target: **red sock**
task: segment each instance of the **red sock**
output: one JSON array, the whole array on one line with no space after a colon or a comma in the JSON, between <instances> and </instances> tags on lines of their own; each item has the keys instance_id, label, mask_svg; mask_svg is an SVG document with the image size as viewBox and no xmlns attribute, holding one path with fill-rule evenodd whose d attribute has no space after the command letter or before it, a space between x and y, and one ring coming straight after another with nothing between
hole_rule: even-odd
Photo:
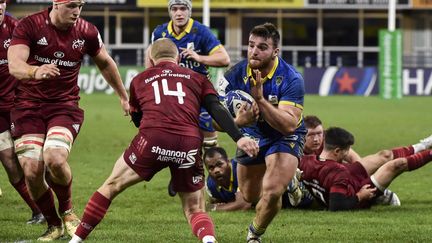
<instances>
[{"instance_id":1,"label":"red sock","mask_svg":"<svg viewBox=\"0 0 432 243\"><path fill-rule=\"evenodd\" d=\"M399 147L392 149L393 155L393 159L399 158L402 157L406 157L414 154L414 150L413 146L408 146L406 147Z\"/></svg>"},{"instance_id":2,"label":"red sock","mask_svg":"<svg viewBox=\"0 0 432 243\"><path fill-rule=\"evenodd\" d=\"M427 150L420 152L407 157L408 165L408 170L411 171L419 168L426 164L432 160L432 150Z\"/></svg>"},{"instance_id":3,"label":"red sock","mask_svg":"<svg viewBox=\"0 0 432 243\"><path fill-rule=\"evenodd\" d=\"M50 188L48 188L48 190L38 199L34 201L44 216L49 226L53 225L55 226L59 226L63 225L61 220L58 216L55 207L53 194Z\"/></svg>"},{"instance_id":4,"label":"red sock","mask_svg":"<svg viewBox=\"0 0 432 243\"><path fill-rule=\"evenodd\" d=\"M190 224L192 229L193 234L198 237L199 241L200 239L201 241L204 236L215 236L215 234L214 225L211 219L208 215L208 214L204 212L199 212L201 213L196 213L192 214L191 220Z\"/></svg>"},{"instance_id":5,"label":"red sock","mask_svg":"<svg viewBox=\"0 0 432 243\"><path fill-rule=\"evenodd\" d=\"M68 185L64 186L56 183L49 179L47 179L47 182L55 193L57 197L59 205L59 207L58 212L62 213L72 208L72 199L71 192L72 178Z\"/></svg>"},{"instance_id":6,"label":"red sock","mask_svg":"<svg viewBox=\"0 0 432 243\"><path fill-rule=\"evenodd\" d=\"M40 212L39 208L37 206L30 196L27 188L25 182L24 176L15 184L10 183L12 184L12 185L16 190L22 198L31 209L33 214L39 214Z\"/></svg>"},{"instance_id":7,"label":"red sock","mask_svg":"<svg viewBox=\"0 0 432 243\"><path fill-rule=\"evenodd\" d=\"M111 203L111 201L100 193L96 191L89 200L84 211L84 214L80 224L75 233L79 237L84 240L104 217Z\"/></svg>"}]
</instances>

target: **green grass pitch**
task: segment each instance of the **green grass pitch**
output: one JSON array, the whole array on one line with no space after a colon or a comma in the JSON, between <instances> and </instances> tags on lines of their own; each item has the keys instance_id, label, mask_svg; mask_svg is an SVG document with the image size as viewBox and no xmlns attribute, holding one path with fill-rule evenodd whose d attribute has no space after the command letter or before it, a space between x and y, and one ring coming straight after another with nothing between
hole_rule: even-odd
<instances>
[{"instance_id":1,"label":"green grass pitch","mask_svg":"<svg viewBox=\"0 0 432 243\"><path fill-rule=\"evenodd\" d=\"M402 207L378 206L366 211L335 213L307 210L282 210L272 223L263 238L264 242L280 243L291 242L432 242L432 165L427 165L417 171L405 173L395 180L390 187L401 199ZM352 132L356 137L354 149L362 155L366 155L382 149L414 143L432 133L432 97L405 97L400 100L383 100L377 97L358 97L342 96L328 97L306 96L305 101L305 114L315 114L322 118L325 126L341 126ZM87 242L198 242L192 234L181 211L179 199L168 197L166 187L169 179L169 171L163 171L150 182L141 183L125 191L114 200L105 218L89 237ZM73 147L69 162L74 175L73 200L77 213L81 216L88 199L110 174L114 162L128 145L136 130L128 117L123 116L117 97L100 94L82 95L81 106L85 111L85 120L80 134ZM5 171L0 169L0 186L4 193L0 200L0 242L12 242L28 240L34 240L45 231L45 225L29 226L24 223L30 216L30 211L8 182ZM245 242L246 229L254 215L254 211L225 213L215 212L210 213L215 223L217 235L220 243ZM220 134L220 142L233 156L234 146L225 134Z\"/></svg>"}]
</instances>

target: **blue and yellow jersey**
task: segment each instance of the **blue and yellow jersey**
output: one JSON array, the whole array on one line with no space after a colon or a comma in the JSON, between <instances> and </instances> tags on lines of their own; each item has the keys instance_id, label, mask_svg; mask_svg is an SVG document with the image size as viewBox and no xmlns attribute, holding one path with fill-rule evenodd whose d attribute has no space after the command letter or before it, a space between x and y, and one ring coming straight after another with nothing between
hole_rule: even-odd
<instances>
[{"instance_id":1,"label":"blue and yellow jersey","mask_svg":"<svg viewBox=\"0 0 432 243\"><path fill-rule=\"evenodd\" d=\"M216 181L214 180L209 176L207 179L207 183L206 185L209 196L221 202L225 203L235 201L236 197L235 195L238 190L237 173L236 166L237 168L237 163L233 158L231 161L231 173L230 184L229 188L222 187L217 185Z\"/></svg>"},{"instance_id":2,"label":"blue and yellow jersey","mask_svg":"<svg viewBox=\"0 0 432 243\"><path fill-rule=\"evenodd\" d=\"M305 89L302 75L292 66L287 63L282 59L278 57L275 62L274 66L270 73L265 77L263 77L263 96L272 104L276 106L280 104L291 105L303 109ZM234 66L224 74L224 79L219 81L219 95L223 97L228 91L235 90L243 90L250 94L250 82L253 82L252 71L248 64L248 60L243 60ZM271 143L284 137L281 133L272 127L265 121L258 121L255 125L242 128L242 132L246 133L251 136L260 140L260 146L266 144ZM305 135L307 131L304 125L303 118L302 116L298 122L298 126L294 135L303 136Z\"/></svg>"},{"instance_id":3,"label":"blue and yellow jersey","mask_svg":"<svg viewBox=\"0 0 432 243\"><path fill-rule=\"evenodd\" d=\"M176 45L179 49L179 53L181 52L180 48L186 48L193 49L197 54L202 55L209 55L221 47L221 43L211 31L208 27L190 18L187 25L185 31L177 35L174 31L172 25L172 21L156 27L152 34L152 43L156 40L160 38L170 38ZM180 66L189 68L197 72L207 75L208 73L207 67L204 65L195 61L182 58L181 57Z\"/></svg>"}]
</instances>

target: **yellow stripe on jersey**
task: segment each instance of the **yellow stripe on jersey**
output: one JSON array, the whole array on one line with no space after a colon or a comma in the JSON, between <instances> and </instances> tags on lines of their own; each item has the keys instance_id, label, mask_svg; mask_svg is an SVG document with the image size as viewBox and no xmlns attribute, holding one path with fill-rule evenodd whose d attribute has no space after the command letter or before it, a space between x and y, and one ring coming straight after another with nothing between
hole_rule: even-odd
<instances>
[{"instance_id":1,"label":"yellow stripe on jersey","mask_svg":"<svg viewBox=\"0 0 432 243\"><path fill-rule=\"evenodd\" d=\"M194 22L195 21L191 18L190 18L186 27L185 30L177 35L174 31L173 27L171 26L173 25L172 21L169 22L167 27L168 33L174 37L175 39L179 40L183 38L187 33L190 33Z\"/></svg>"},{"instance_id":2,"label":"yellow stripe on jersey","mask_svg":"<svg viewBox=\"0 0 432 243\"><path fill-rule=\"evenodd\" d=\"M272 70L264 77L263 78L263 83L268 80L272 78L273 76L274 75L279 63L279 58L276 58L274 62L274 64ZM248 64L247 69L247 77L249 77L252 82L253 80L254 84L256 83L255 79L254 79L252 74L252 70ZM247 82L247 79L244 79L245 83Z\"/></svg>"},{"instance_id":3,"label":"yellow stripe on jersey","mask_svg":"<svg viewBox=\"0 0 432 243\"><path fill-rule=\"evenodd\" d=\"M294 106L295 107L299 108L303 110L303 106L294 102L288 101L280 101L279 104L286 105Z\"/></svg>"},{"instance_id":4,"label":"yellow stripe on jersey","mask_svg":"<svg viewBox=\"0 0 432 243\"><path fill-rule=\"evenodd\" d=\"M218 45L211 50L208 55L211 55L223 45L220 44Z\"/></svg>"}]
</instances>

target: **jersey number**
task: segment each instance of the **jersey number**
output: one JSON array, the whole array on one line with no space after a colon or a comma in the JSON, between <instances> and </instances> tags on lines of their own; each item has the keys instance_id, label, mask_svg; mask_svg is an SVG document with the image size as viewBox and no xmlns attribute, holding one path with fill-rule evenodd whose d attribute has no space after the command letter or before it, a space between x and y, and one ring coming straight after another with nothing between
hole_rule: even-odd
<instances>
[{"instance_id":1,"label":"jersey number","mask_svg":"<svg viewBox=\"0 0 432 243\"><path fill-rule=\"evenodd\" d=\"M184 104L184 98L182 98L186 96L186 94L187 93L183 92L182 83L180 82L176 82L177 90L169 90L168 88L167 79L162 79L162 87L163 95L166 96L176 96L178 99L178 103L180 104ZM153 89L154 89L155 101L156 104L160 104L161 100L159 85L158 81L156 81L152 83Z\"/></svg>"}]
</instances>

